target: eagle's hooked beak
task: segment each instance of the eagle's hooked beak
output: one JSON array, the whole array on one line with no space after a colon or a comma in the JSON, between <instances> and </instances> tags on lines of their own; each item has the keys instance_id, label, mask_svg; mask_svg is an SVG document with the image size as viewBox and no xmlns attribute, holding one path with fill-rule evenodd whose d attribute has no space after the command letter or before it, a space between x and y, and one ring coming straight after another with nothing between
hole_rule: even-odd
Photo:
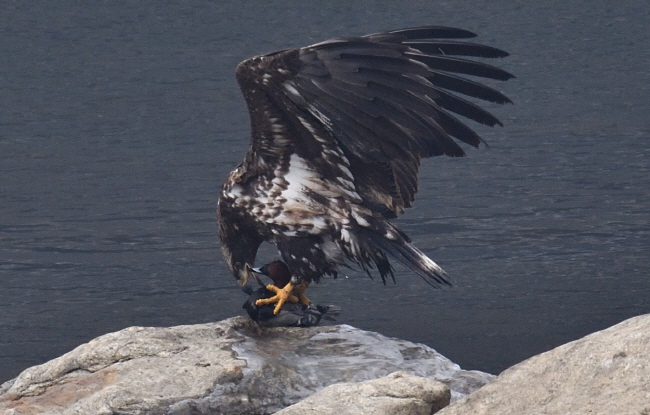
<instances>
[{"instance_id":1,"label":"eagle's hooked beak","mask_svg":"<svg viewBox=\"0 0 650 415\"><path fill-rule=\"evenodd\" d=\"M252 268L249 264L245 264L238 272L238 276L237 281L242 290L247 293L253 289L248 285L251 278L255 279L260 286L264 287L265 285L259 278L256 273L261 273L261 268Z\"/></svg>"},{"instance_id":2,"label":"eagle's hooked beak","mask_svg":"<svg viewBox=\"0 0 650 415\"><path fill-rule=\"evenodd\" d=\"M239 268L237 276L237 282L240 287L244 288L248 286L249 286L249 281L252 275L252 269L250 265L248 264L244 264L244 266L240 268Z\"/></svg>"}]
</instances>

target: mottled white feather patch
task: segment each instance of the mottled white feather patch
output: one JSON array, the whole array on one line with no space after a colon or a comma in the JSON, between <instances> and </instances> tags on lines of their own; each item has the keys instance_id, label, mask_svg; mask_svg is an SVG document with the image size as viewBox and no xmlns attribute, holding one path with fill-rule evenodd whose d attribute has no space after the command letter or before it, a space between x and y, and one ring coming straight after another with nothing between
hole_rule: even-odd
<instances>
[{"instance_id":1,"label":"mottled white feather patch","mask_svg":"<svg viewBox=\"0 0 650 415\"><path fill-rule=\"evenodd\" d=\"M289 168L284 176L284 180L288 183L287 189L282 192L282 196L286 199L288 203L302 204L306 202L304 195L304 189L313 187L313 180L318 179L318 174L311 169L310 169L305 160L295 154L292 154L290 160Z\"/></svg>"},{"instance_id":2,"label":"mottled white feather patch","mask_svg":"<svg viewBox=\"0 0 650 415\"><path fill-rule=\"evenodd\" d=\"M358 213L354 206L351 210L352 216L356 221L358 224L364 227L368 228L371 226L369 222L361 215Z\"/></svg>"}]
</instances>

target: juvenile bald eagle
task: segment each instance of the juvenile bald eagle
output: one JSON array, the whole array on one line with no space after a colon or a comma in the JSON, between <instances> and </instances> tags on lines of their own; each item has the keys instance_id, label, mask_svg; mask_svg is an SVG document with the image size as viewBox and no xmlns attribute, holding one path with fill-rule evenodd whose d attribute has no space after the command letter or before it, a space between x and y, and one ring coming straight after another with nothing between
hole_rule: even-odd
<instances>
[{"instance_id":1,"label":"juvenile bald eagle","mask_svg":"<svg viewBox=\"0 0 650 415\"><path fill-rule=\"evenodd\" d=\"M317 281L325 274L336 276L338 266L354 264L369 273L375 266L384 283L389 276L394 280L390 257L401 262L434 286L449 284L446 273L411 243L409 237L390 222L412 204L417 188L417 174L421 158L443 155L458 157L466 155L454 138L475 147L483 140L451 112L490 126L503 125L495 116L457 94L502 104L511 102L506 96L494 89L458 75L507 80L514 76L489 64L457 57L503 58L509 54L496 48L460 40L475 37L471 32L454 28L429 26L374 34L361 37L334 39L303 48L284 50L244 60L236 69L236 77L247 104L251 122L251 141L244 161L233 170L223 185L217 209L221 246L228 268L243 286L248 283L258 248L264 240L275 244L292 274L291 282L278 291L276 313L297 285Z\"/></svg>"}]
</instances>

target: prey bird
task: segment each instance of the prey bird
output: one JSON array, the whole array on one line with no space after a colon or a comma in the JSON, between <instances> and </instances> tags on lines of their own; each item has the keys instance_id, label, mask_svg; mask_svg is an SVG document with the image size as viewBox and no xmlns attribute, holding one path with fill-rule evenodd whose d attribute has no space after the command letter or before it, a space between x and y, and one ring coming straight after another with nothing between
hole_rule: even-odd
<instances>
[{"instance_id":1,"label":"prey bird","mask_svg":"<svg viewBox=\"0 0 650 415\"><path fill-rule=\"evenodd\" d=\"M228 268L242 286L249 285L258 248L265 241L275 244L291 275L291 280L266 302L276 304L276 314L292 293L308 304L304 290L309 283L327 275L336 276L339 266L357 266L369 274L376 268L384 283L395 276L389 258L399 261L434 286L449 285L448 275L412 243L408 236L389 221L412 205L417 189L417 175L421 159L441 155L460 157L466 154L456 140L478 148L483 139L455 116L461 116L489 126L503 125L496 117L463 96L501 104L512 103L504 94L475 80L476 76L506 81L514 76L499 68L471 58L504 58L508 52L465 40L477 36L471 32L456 28L427 26L331 40L301 48L283 50L245 60L236 68L236 77L248 107L251 124L251 140L244 160L231 172L223 185L217 209L220 244Z\"/></svg>"}]
</instances>

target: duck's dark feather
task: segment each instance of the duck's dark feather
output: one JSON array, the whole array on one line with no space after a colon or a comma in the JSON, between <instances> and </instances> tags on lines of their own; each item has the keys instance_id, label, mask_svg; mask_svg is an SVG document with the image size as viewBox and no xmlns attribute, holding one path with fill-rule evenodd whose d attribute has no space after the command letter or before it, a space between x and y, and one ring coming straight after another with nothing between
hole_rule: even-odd
<instances>
[{"instance_id":1,"label":"duck's dark feather","mask_svg":"<svg viewBox=\"0 0 650 415\"><path fill-rule=\"evenodd\" d=\"M262 239L276 244L295 277L308 280L317 279L325 273L335 273L337 266L349 260L365 269L376 265L383 279L393 274L385 254L393 256L422 276L438 283L448 282L443 271L409 242L408 237L387 221L410 207L417 190L417 174L421 158L440 155L457 157L466 155L454 138L477 147L483 140L451 112L489 126L502 125L498 119L474 103L459 97L456 93L497 103L509 103L509 99L500 92L457 74L504 80L514 77L500 68L456 56L500 58L509 54L493 47L455 40L474 37L473 32L445 27L421 27L351 38L330 40L300 49L290 49L248 59L238 66L236 76L250 111L252 140L245 160L230 176L224 185L219 204L220 232L224 253L232 271L237 262L250 260L250 255L232 251L256 251ZM246 243L236 238L243 232L253 232Z\"/></svg>"}]
</instances>

